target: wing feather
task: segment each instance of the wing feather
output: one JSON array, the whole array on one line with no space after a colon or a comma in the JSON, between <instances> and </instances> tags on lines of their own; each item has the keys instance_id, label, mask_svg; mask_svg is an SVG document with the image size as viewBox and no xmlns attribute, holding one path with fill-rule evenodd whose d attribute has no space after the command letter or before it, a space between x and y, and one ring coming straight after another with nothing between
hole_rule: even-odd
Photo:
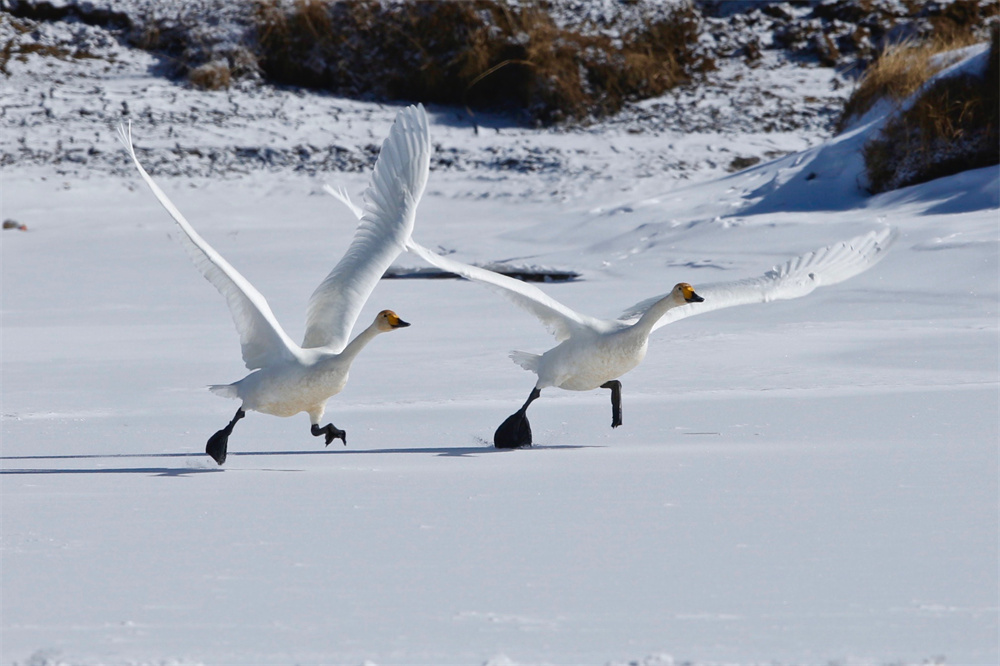
<instances>
[{"instance_id":1,"label":"wing feather","mask_svg":"<svg viewBox=\"0 0 1000 666\"><path fill-rule=\"evenodd\" d=\"M431 149L427 115L421 105L407 107L398 114L388 136L384 141L366 192L362 215L351 244L344 256L315 290L309 301L303 348L327 347L337 352L342 351L360 312L372 291L392 262L403 250L413 228L416 209L427 182ZM345 195L341 197L333 193L346 204L357 210Z\"/></svg>"},{"instance_id":2,"label":"wing feather","mask_svg":"<svg viewBox=\"0 0 1000 666\"><path fill-rule=\"evenodd\" d=\"M342 185L335 188L328 184L323 187L325 191L336 198L349 208L354 215L356 219L360 220L364 213L363 209L352 201L347 191Z\"/></svg>"},{"instance_id":3,"label":"wing feather","mask_svg":"<svg viewBox=\"0 0 1000 666\"><path fill-rule=\"evenodd\" d=\"M438 254L422 246L411 238L407 243L407 249L425 261L438 268L481 283L495 291L540 320L559 342L567 339L574 330L584 328L603 330L605 322L579 313L557 301L533 285L492 271L460 262Z\"/></svg>"},{"instance_id":4,"label":"wing feather","mask_svg":"<svg viewBox=\"0 0 1000 666\"><path fill-rule=\"evenodd\" d=\"M653 326L653 330L683 318L727 307L803 297L819 287L839 283L864 272L883 258L897 236L896 230L887 228L860 236L804 254L774 268L761 276L732 282L711 284L695 287L698 294L704 298L704 302L687 304L670 310ZM632 321L638 318L654 303L663 298L665 294L641 301L620 314L619 320Z\"/></svg>"},{"instance_id":5,"label":"wing feather","mask_svg":"<svg viewBox=\"0 0 1000 666\"><path fill-rule=\"evenodd\" d=\"M265 298L233 267L200 236L153 180L138 161L131 138L131 123L127 129L119 124L118 137L130 156L140 175L161 204L171 216L183 232L180 237L184 247L196 266L210 283L225 297L241 340L242 355L248 369L258 369L278 359L289 359L295 356L297 347L283 330L273 314Z\"/></svg>"}]
</instances>

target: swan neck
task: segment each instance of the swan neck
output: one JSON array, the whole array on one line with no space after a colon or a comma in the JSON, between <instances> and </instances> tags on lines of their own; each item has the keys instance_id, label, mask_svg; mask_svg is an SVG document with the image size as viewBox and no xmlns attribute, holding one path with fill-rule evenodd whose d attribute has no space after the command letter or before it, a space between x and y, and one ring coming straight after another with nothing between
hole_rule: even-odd
<instances>
[{"instance_id":1,"label":"swan neck","mask_svg":"<svg viewBox=\"0 0 1000 666\"><path fill-rule=\"evenodd\" d=\"M341 362L346 361L350 363L370 341L376 337L380 332L375 322L357 335L344 349L337 357Z\"/></svg>"},{"instance_id":2,"label":"swan neck","mask_svg":"<svg viewBox=\"0 0 1000 666\"><path fill-rule=\"evenodd\" d=\"M653 325L658 321L670 310L677 306L673 298L673 294L669 294L653 304L634 325L635 328L645 331L647 335L651 332Z\"/></svg>"}]
</instances>

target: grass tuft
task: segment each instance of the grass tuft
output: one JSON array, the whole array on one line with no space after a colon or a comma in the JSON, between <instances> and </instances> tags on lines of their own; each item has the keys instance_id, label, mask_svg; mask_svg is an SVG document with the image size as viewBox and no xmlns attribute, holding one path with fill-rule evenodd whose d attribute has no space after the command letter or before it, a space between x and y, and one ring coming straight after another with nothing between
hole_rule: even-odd
<instances>
[{"instance_id":1,"label":"grass tuft","mask_svg":"<svg viewBox=\"0 0 1000 666\"><path fill-rule=\"evenodd\" d=\"M559 27L540 2L507 3L501 0L471 0L467 2L424 2L382 3L375 0L296 0L289 5L278 0L256 0L255 13L261 72L272 82L329 90L342 95L465 105L471 109L514 110L541 124L612 114L630 100L655 96L714 65L695 51L699 28L698 13L689 5L678 6L673 13L617 40L600 33L586 34Z\"/></svg>"},{"instance_id":2,"label":"grass tuft","mask_svg":"<svg viewBox=\"0 0 1000 666\"><path fill-rule=\"evenodd\" d=\"M232 76L230 66L226 60L217 60L192 69L188 74L188 80L194 87L203 90L219 90L228 89L231 84Z\"/></svg>"},{"instance_id":3,"label":"grass tuft","mask_svg":"<svg viewBox=\"0 0 1000 666\"><path fill-rule=\"evenodd\" d=\"M970 31L957 31L949 29L945 36L940 36L921 42L910 40L890 45L880 53L874 62L867 68L858 85L847 101L837 131L841 131L853 121L861 117L879 101L884 100L898 104L917 91L920 87L944 66L934 56L977 43L976 37Z\"/></svg>"},{"instance_id":4,"label":"grass tuft","mask_svg":"<svg viewBox=\"0 0 1000 666\"><path fill-rule=\"evenodd\" d=\"M885 126L879 136L869 141L863 150L871 192L877 193L926 181L965 170L1000 163L1000 34L995 24L992 30L987 65L982 76L969 73L946 77L927 86L908 107L899 111ZM937 70L933 66L925 65L920 68L926 78L905 85L911 86L909 95L915 93Z\"/></svg>"}]
</instances>

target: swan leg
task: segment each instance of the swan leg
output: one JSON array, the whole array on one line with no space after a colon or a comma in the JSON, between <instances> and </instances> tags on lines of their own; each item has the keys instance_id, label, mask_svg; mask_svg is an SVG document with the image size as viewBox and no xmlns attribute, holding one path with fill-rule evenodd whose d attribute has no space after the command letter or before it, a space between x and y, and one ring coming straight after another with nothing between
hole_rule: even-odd
<instances>
[{"instance_id":1,"label":"swan leg","mask_svg":"<svg viewBox=\"0 0 1000 666\"><path fill-rule=\"evenodd\" d=\"M241 407L237 411L233 418L227 426L220 430L210 437L206 445L205 452L210 456L221 466L225 462L227 455L228 443L228 439L231 434L236 423L245 416L245 412Z\"/></svg>"},{"instance_id":2,"label":"swan leg","mask_svg":"<svg viewBox=\"0 0 1000 666\"><path fill-rule=\"evenodd\" d=\"M606 388L611 390L611 397L613 417L612 424L612 428L616 428L622 425L621 389L621 382L617 380L611 380L601 385L601 388Z\"/></svg>"},{"instance_id":3,"label":"swan leg","mask_svg":"<svg viewBox=\"0 0 1000 666\"><path fill-rule=\"evenodd\" d=\"M317 424L313 423L311 427L311 433L315 436L325 436L325 445L328 446L333 440L338 438L342 440L344 445L346 446L346 432L337 428L331 423L321 427Z\"/></svg>"},{"instance_id":4,"label":"swan leg","mask_svg":"<svg viewBox=\"0 0 1000 666\"><path fill-rule=\"evenodd\" d=\"M531 447L532 443L532 436L529 422L526 415L526 411L529 405L540 396L540 389L534 387L527 400L521 408L505 420L496 430L494 436L494 444L496 448L507 449Z\"/></svg>"}]
</instances>

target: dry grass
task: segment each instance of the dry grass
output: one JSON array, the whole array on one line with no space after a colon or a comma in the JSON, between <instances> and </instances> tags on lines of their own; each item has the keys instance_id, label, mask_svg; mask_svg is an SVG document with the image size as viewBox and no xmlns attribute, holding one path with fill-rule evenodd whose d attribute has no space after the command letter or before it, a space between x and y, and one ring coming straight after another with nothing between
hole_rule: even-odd
<instances>
[{"instance_id":1,"label":"dry grass","mask_svg":"<svg viewBox=\"0 0 1000 666\"><path fill-rule=\"evenodd\" d=\"M861 117L879 101L884 99L894 103L899 103L906 99L942 68L934 62L936 55L976 43L977 39L971 32L950 32L946 35L923 42L907 41L887 47L869 67L846 103L839 125L841 131L853 120Z\"/></svg>"},{"instance_id":2,"label":"dry grass","mask_svg":"<svg viewBox=\"0 0 1000 666\"><path fill-rule=\"evenodd\" d=\"M466 2L426 2L382 3L375 0L296 0L290 7L279 0L258 0L255 8L261 71L273 82L330 90L345 95L459 104L478 109L516 109L535 122L548 123L616 112L627 101L656 95L713 65L693 52L698 33L697 14L689 7L680 7L668 19L650 23L642 32L625 36L618 44L607 36L578 34L558 27L540 3L522 2L513 7L500 0L470 0Z\"/></svg>"},{"instance_id":3,"label":"dry grass","mask_svg":"<svg viewBox=\"0 0 1000 666\"><path fill-rule=\"evenodd\" d=\"M202 65L191 70L188 74L188 79L193 86L202 90L219 90L228 89L231 84L232 76L230 67L227 61L223 60L219 60Z\"/></svg>"},{"instance_id":4,"label":"dry grass","mask_svg":"<svg viewBox=\"0 0 1000 666\"><path fill-rule=\"evenodd\" d=\"M931 85L906 109L898 113L884 128L879 136L866 144L863 152L871 191L879 192L918 183L964 170L1000 163L1000 36L995 25L991 37L988 64L984 76L964 75L948 77ZM925 79L916 83L910 93L925 83ZM926 68L925 72L933 73L933 68Z\"/></svg>"}]
</instances>

